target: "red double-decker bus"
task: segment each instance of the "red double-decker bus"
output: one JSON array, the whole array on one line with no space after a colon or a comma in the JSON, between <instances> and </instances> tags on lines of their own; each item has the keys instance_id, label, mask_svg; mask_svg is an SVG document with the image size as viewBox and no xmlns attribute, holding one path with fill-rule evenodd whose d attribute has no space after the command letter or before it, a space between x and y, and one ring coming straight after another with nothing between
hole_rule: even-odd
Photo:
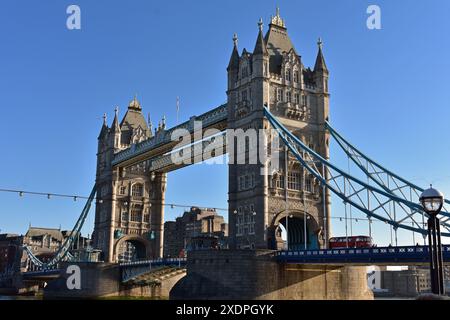
<instances>
[{"instance_id":1,"label":"red double-decker bus","mask_svg":"<svg viewBox=\"0 0 450 320\"><path fill-rule=\"evenodd\" d=\"M330 238L329 243L329 247L330 249L337 248L368 248L373 247L373 242L371 237L367 236L351 236L347 237L343 236L345 237L336 237Z\"/></svg>"}]
</instances>

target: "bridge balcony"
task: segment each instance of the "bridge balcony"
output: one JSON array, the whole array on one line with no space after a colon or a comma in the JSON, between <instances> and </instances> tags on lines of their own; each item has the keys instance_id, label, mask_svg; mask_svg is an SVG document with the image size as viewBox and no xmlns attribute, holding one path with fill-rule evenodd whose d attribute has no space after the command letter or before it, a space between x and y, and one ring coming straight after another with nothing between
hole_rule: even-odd
<instances>
[{"instance_id":1,"label":"bridge balcony","mask_svg":"<svg viewBox=\"0 0 450 320\"><path fill-rule=\"evenodd\" d=\"M287 102L283 103L281 103L281 109L284 110L284 116L291 119L304 121L305 120L306 120L307 111L307 107L305 105L301 106L297 103Z\"/></svg>"}]
</instances>

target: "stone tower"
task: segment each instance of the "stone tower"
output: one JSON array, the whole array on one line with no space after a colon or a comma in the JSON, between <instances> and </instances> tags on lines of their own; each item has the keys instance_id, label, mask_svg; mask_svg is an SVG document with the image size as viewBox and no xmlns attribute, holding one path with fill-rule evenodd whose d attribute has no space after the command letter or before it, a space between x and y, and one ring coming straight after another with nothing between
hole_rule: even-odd
<instances>
[{"instance_id":1,"label":"stone tower","mask_svg":"<svg viewBox=\"0 0 450 320\"><path fill-rule=\"evenodd\" d=\"M278 10L272 18L267 32L264 36L262 19L258 22L259 30L253 52L248 52L245 48L239 55L237 35L233 37L234 46L227 70L228 74L228 129L264 129L270 128L269 122L264 118L263 109L264 104L292 132L310 147L327 159L329 155L329 137L325 130L324 124L329 115L328 72L322 50L322 43L319 39L319 49L314 69L306 68L288 36L286 25ZM232 248L280 249L284 244L281 239L282 229L287 229L289 249L297 249L325 247L330 234L330 193L320 185L281 144L280 151L279 169L274 172L269 172L268 163L253 160L250 151L262 148L248 135L241 144L235 140L234 150L230 150L229 179L229 235ZM238 157L245 153L246 163L238 163Z\"/></svg>"},{"instance_id":2,"label":"stone tower","mask_svg":"<svg viewBox=\"0 0 450 320\"><path fill-rule=\"evenodd\" d=\"M94 231L93 236L95 247L102 250L104 261L112 262L161 257L163 246L163 207L166 182L166 175L162 173L150 173L146 162L127 167L116 168L111 164L116 153L152 137L151 124L146 122L142 113L142 108L136 97L130 103L124 117L120 123L117 107L112 125L108 127L105 115L103 125L98 139L97 170L96 178L97 196Z\"/></svg>"}]
</instances>

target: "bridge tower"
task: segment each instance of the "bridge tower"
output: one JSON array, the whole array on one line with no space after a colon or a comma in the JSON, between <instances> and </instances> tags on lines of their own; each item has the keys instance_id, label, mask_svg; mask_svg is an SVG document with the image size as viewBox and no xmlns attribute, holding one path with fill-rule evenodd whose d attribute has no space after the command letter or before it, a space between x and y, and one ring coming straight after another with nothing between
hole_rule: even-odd
<instances>
[{"instance_id":1,"label":"bridge tower","mask_svg":"<svg viewBox=\"0 0 450 320\"><path fill-rule=\"evenodd\" d=\"M280 249L283 244L281 237L281 225L288 229L288 247L301 249L312 248L325 247L330 234L330 195L287 151L284 145L280 144L280 165L278 170L270 172L268 162L255 161L250 152L264 147L253 141L248 129L266 129L271 127L264 117L263 107L265 104L276 117L298 137L325 158L329 158L329 138L323 123L329 118L329 101L328 82L329 74L322 51L322 43L319 39L319 48L314 69L306 68L288 36L286 25L277 8L277 14L272 17L267 33L263 35L263 24L262 19L258 22L259 30L253 53L244 49L239 55L237 35L233 37L234 46L227 70L228 74L228 129L241 129L245 131L245 139L235 138L233 148L230 152L229 177L229 231L231 248ZM238 156L245 154L246 163L238 163Z\"/></svg>"},{"instance_id":2,"label":"bridge tower","mask_svg":"<svg viewBox=\"0 0 450 320\"><path fill-rule=\"evenodd\" d=\"M94 247L102 250L104 261L113 262L162 257L163 244L163 208L166 183L166 173L149 173L147 162L143 162L127 167L112 166L112 162L115 154L136 144L152 137L151 123L146 122L142 113L142 107L135 97L130 103L124 117L120 123L117 107L112 125L108 127L105 115L103 125L98 139L97 170L96 178L97 196L94 231L93 235Z\"/></svg>"}]
</instances>

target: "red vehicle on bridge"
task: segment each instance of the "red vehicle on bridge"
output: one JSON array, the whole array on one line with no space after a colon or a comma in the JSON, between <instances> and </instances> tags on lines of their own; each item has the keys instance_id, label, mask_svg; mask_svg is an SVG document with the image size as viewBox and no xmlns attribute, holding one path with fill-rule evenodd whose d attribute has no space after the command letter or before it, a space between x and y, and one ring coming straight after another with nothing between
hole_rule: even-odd
<instances>
[{"instance_id":1,"label":"red vehicle on bridge","mask_svg":"<svg viewBox=\"0 0 450 320\"><path fill-rule=\"evenodd\" d=\"M370 248L374 246L372 238L368 236L351 236L347 237L343 236L345 237L336 237L330 238L329 243L329 247L330 249L339 248Z\"/></svg>"}]
</instances>

